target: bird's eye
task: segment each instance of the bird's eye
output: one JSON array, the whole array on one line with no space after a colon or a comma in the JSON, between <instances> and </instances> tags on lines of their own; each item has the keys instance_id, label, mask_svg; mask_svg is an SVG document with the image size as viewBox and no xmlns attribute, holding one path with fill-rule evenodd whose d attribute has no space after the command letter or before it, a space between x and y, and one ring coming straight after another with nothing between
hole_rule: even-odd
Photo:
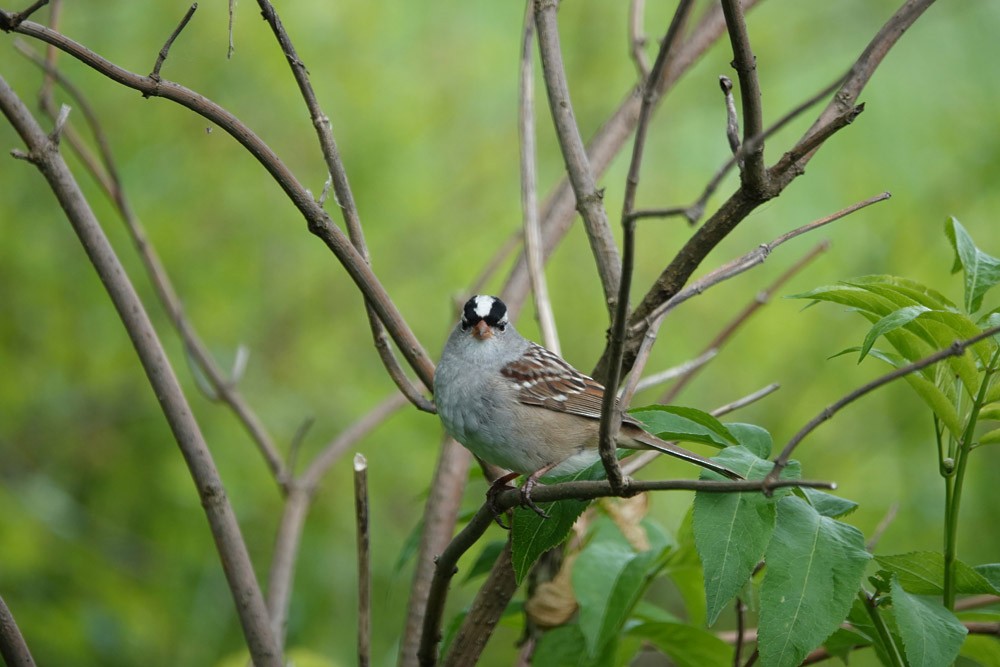
<instances>
[{"instance_id":1,"label":"bird's eye","mask_svg":"<svg viewBox=\"0 0 1000 667\"><path fill-rule=\"evenodd\" d=\"M495 328L501 332L505 331L506 327L506 323L498 323Z\"/></svg>"},{"instance_id":2,"label":"bird's eye","mask_svg":"<svg viewBox=\"0 0 1000 667\"><path fill-rule=\"evenodd\" d=\"M461 320L460 325L462 331L467 331L470 327L469 323L468 323L465 319Z\"/></svg>"}]
</instances>

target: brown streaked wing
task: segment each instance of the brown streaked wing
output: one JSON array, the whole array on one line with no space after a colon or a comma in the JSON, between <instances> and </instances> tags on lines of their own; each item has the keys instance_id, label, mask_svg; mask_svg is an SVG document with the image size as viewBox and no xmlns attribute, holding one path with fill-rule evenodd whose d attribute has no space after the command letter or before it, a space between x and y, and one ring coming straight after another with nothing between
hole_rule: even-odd
<instances>
[{"instance_id":1,"label":"brown streaked wing","mask_svg":"<svg viewBox=\"0 0 1000 667\"><path fill-rule=\"evenodd\" d=\"M523 404L534 405L557 411L575 414L599 420L604 387L596 381L580 372L550 351L536 344L532 343L522 357L501 369L501 373L518 384L518 398Z\"/></svg>"}]
</instances>

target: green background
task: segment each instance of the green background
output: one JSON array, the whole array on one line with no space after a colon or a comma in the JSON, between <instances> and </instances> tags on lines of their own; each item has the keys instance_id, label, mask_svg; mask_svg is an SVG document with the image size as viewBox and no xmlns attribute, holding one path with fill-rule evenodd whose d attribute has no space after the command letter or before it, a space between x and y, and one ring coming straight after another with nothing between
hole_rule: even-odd
<instances>
[{"instance_id":1,"label":"green background","mask_svg":"<svg viewBox=\"0 0 1000 667\"><path fill-rule=\"evenodd\" d=\"M239 627L194 488L111 304L43 180L27 163L3 157L0 166L0 593L12 608L40 664L241 664ZM424 346L435 357L451 325L454 302L520 224L516 114L521 2L300 2L277 6L329 116L349 174L377 273ZM285 448L305 419L315 419L299 455L302 462L394 389L371 346L357 289L261 167L225 133L167 100L144 99L63 56L60 67L85 92L106 126L129 195L200 333L224 366L244 344L252 355L241 389ZM893 199L784 245L763 266L684 305L665 321L649 370L690 359L753 296L823 238L833 246L780 292L785 295L863 273L893 273L924 281L960 301L961 277L949 275L951 252L942 230L946 215L958 217L985 251L999 255L1000 91L993 65L1000 54L1000 4L952 1L933 6L895 46L860 98L866 112L825 146L782 196L756 210L705 262L706 271L786 231L888 189ZM879 554L940 548L943 489L937 473L930 413L899 383L850 406L797 450L807 477L837 480L839 493L862 504L849 521L869 535L894 503L900 510L879 543ZM876 362L826 357L861 340L866 327L860 316L776 297L677 401L708 410L776 381L781 392L733 417L770 429L779 446L826 405L885 370ZM257 132L315 194L326 176L313 132L283 57L253 2L237 5L234 58L226 60L227 3L204 3L174 46L161 74L218 101ZM375 664L393 664L412 564L399 565L405 541L419 519L442 433L437 418L406 408L357 446L370 463ZM841 75L896 6L894 2L770 0L750 14L767 124ZM355 579L350 454L326 476L306 526L289 621L288 647L316 655L321 665L354 663ZM221 471L260 577L266 575L282 498L236 419L201 395L113 208L79 169L80 179L162 335ZM718 75L733 75L727 42L718 43L664 101L650 132L638 206L689 204L728 154ZM636 79L626 43L626 3L571 0L560 9L562 40L577 119L586 138L614 110ZM133 3L104 1L64 7L62 31L125 68L144 74L188 5L182 2ZM564 357L586 371L604 346L607 322L586 238L577 224L548 267ZM999 452L992 447L975 452L962 511L959 555L970 564L1000 561ZM642 223L635 291L642 292L691 232L674 219ZM0 74L31 104L42 76L2 36ZM539 87L539 177L542 196L562 174L562 163ZM673 529L690 503L690 496L659 494L652 499L652 516ZM620 209L626 162L620 157L601 181L612 221ZM768 142L767 161L772 164L816 116L812 111ZM487 664L509 664L518 630L512 620L495 638ZM647 32L663 33L673 6L649 2ZM657 462L644 476L695 475L680 464ZM455 585L449 610L459 610L474 594L475 585ZM3 151L23 145L8 125L0 124ZM709 203L710 211L735 187L732 175ZM478 505L484 485L473 481L465 502ZM635 399L636 406L657 400L655 389ZM537 338L537 329L527 317L520 328ZM488 287L498 290L506 269Z\"/></svg>"}]
</instances>

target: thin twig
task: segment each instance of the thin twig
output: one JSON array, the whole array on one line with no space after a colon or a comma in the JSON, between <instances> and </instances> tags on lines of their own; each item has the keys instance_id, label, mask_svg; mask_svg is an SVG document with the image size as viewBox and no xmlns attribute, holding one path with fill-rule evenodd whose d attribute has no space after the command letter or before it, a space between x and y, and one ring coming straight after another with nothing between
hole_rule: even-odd
<instances>
[{"instance_id":1,"label":"thin twig","mask_svg":"<svg viewBox=\"0 0 1000 667\"><path fill-rule=\"evenodd\" d=\"M726 130L726 134L733 156L738 163L742 165L743 160L740 154L740 142L738 118L732 89L733 85L731 80L725 76L720 76L719 79L721 89L724 95L727 119Z\"/></svg>"},{"instance_id":2,"label":"thin twig","mask_svg":"<svg viewBox=\"0 0 1000 667\"><path fill-rule=\"evenodd\" d=\"M907 29L934 0L908 0L886 23L858 59L836 94L813 126L787 154L769 171L767 191L762 193L741 187L729 197L701 228L694 233L660 275L633 312L630 325L646 322L649 314L680 291L706 256L755 209L768 200L779 195L788 184L801 174L817 148L828 138L855 117L859 111L855 101L885 55ZM631 329L622 366L625 370L630 367L644 331L645 324ZM601 379L609 364L609 355L606 350L593 374Z\"/></svg>"},{"instance_id":3,"label":"thin twig","mask_svg":"<svg viewBox=\"0 0 1000 667\"><path fill-rule=\"evenodd\" d=\"M53 45L104 75L127 87L137 90L147 97L163 97L181 105L204 117L228 133L249 151L270 174L307 221L309 231L321 239L336 257L382 322L411 367L425 386L432 386L434 365L364 257L271 148L231 113L209 99L179 84L163 79L157 80L125 70L58 32L32 21L24 21L10 29ZM0 25L10 22L11 14L0 10ZM343 203L343 195L338 191L338 198Z\"/></svg>"},{"instance_id":4,"label":"thin twig","mask_svg":"<svg viewBox=\"0 0 1000 667\"><path fill-rule=\"evenodd\" d=\"M677 41L693 5L693 0L680 0L660 46L657 57L643 88L643 102L641 106L626 183L621 220L623 229L623 254L617 303L614 313L608 349L609 362L599 430L599 451L610 483L616 491L623 492L627 484L627 478L622 474L616 453L616 441L621 422L622 408L617 399L629 310L629 298L635 255L635 222L631 217L635 202L649 122L656 97L654 82L659 79L666 66L672 49Z\"/></svg>"},{"instance_id":5,"label":"thin twig","mask_svg":"<svg viewBox=\"0 0 1000 667\"><path fill-rule=\"evenodd\" d=\"M685 301L702 293L707 289L759 265L763 263L777 247L796 237L843 218L863 208L890 198L890 193L884 192L859 202L855 203L834 213L792 230L768 242L716 269L679 291L670 299L666 301L650 314L650 319L654 322ZM630 332L634 335L647 327L641 322L632 325Z\"/></svg>"},{"instance_id":6,"label":"thin twig","mask_svg":"<svg viewBox=\"0 0 1000 667\"><path fill-rule=\"evenodd\" d=\"M8 667L35 667L35 662L12 613L4 600L0 596L0 655Z\"/></svg>"},{"instance_id":7,"label":"thin twig","mask_svg":"<svg viewBox=\"0 0 1000 667\"><path fill-rule=\"evenodd\" d=\"M336 201L340 208L350 241L366 264L370 265L370 259L359 214L348 179L332 130L330 119L323 111L310 81L308 71L298 54L274 7L269 0L258 0L258 5L285 55L311 118L328 171ZM403 394L420 410L432 413L436 411L433 404L424 395L421 388L407 377L392 348L386 328L376 304L366 296L366 310L376 350L388 374ZM425 387L431 386L433 380L416 368Z\"/></svg>"},{"instance_id":8,"label":"thin twig","mask_svg":"<svg viewBox=\"0 0 1000 667\"><path fill-rule=\"evenodd\" d=\"M895 519L899 509L899 502L893 502L888 509L873 531L870 537L866 543L866 550L870 553L874 553L878 543L885 532Z\"/></svg>"},{"instance_id":9,"label":"thin twig","mask_svg":"<svg viewBox=\"0 0 1000 667\"><path fill-rule=\"evenodd\" d=\"M794 450L801 441L821 424L831 418L841 409L855 400L892 381L910 374L947 358L964 354L967 348L1000 332L1000 326L988 329L975 336L962 340L957 340L950 346L884 375L852 391L824 409L810 421L792 437L775 460L774 466L764 481L775 482L787 463Z\"/></svg>"},{"instance_id":10,"label":"thin twig","mask_svg":"<svg viewBox=\"0 0 1000 667\"><path fill-rule=\"evenodd\" d=\"M752 316L770 300L771 296L829 247L829 243L825 240L820 242L784 272L775 280L758 293L744 309L729 321L713 339L707 343L704 349L706 353L710 351L718 352ZM690 383L703 366L695 366L687 372L661 397L660 402L668 404L674 401L683 389Z\"/></svg>"},{"instance_id":11,"label":"thin twig","mask_svg":"<svg viewBox=\"0 0 1000 667\"><path fill-rule=\"evenodd\" d=\"M159 52L152 71L149 77L158 81L160 77L159 72L168 55L170 49L173 43L190 21L198 7L195 1L189 8L180 22L168 38Z\"/></svg>"},{"instance_id":12,"label":"thin twig","mask_svg":"<svg viewBox=\"0 0 1000 667\"><path fill-rule=\"evenodd\" d=\"M533 48L534 38L534 13L532 0L527 0L522 35L522 46L519 73L519 114L521 198L525 255L527 262L535 311L544 345L556 354L561 354L559 340L545 276L537 197L536 154L536 137L535 124Z\"/></svg>"},{"instance_id":13,"label":"thin twig","mask_svg":"<svg viewBox=\"0 0 1000 667\"><path fill-rule=\"evenodd\" d=\"M132 207L120 177L107 135L86 97L51 64L51 59L44 61L23 44L16 44L19 51L44 70L47 77L58 83L80 108L99 149L100 163L74 133L67 133L67 141L112 202L124 223L157 296L184 345L186 351L207 381L212 391L211 399L221 401L229 407L250 436L268 465L277 483L283 490L289 476L277 446L266 427L241 393L234 378L228 377L218 364L188 318L182 302L153 244L149 242L145 229ZM44 108L47 113L52 113L50 96L42 96Z\"/></svg>"},{"instance_id":14,"label":"thin twig","mask_svg":"<svg viewBox=\"0 0 1000 667\"><path fill-rule=\"evenodd\" d=\"M742 651L745 640L745 615L747 608L741 597L737 596L734 604L737 623L736 635L733 660L733 667L741 667L742 659Z\"/></svg>"},{"instance_id":15,"label":"thin twig","mask_svg":"<svg viewBox=\"0 0 1000 667\"><path fill-rule=\"evenodd\" d=\"M19 12L7 13L9 12L0 12L0 30L7 31L16 29L35 12L42 7L48 4L48 0L37 0L25 9Z\"/></svg>"},{"instance_id":16,"label":"thin twig","mask_svg":"<svg viewBox=\"0 0 1000 667\"><path fill-rule=\"evenodd\" d=\"M357 538L358 592L358 625L357 646L359 667L368 667L370 663L372 622L371 613L371 593L372 589L369 514L367 475L367 462L364 456L358 452L353 460L354 480L355 514Z\"/></svg>"},{"instance_id":17,"label":"thin twig","mask_svg":"<svg viewBox=\"0 0 1000 667\"><path fill-rule=\"evenodd\" d=\"M684 377L702 367L718 355L718 350L714 348L706 348L700 355L681 364L650 375L645 376L637 382L633 394L664 383L679 377Z\"/></svg>"},{"instance_id":18,"label":"thin twig","mask_svg":"<svg viewBox=\"0 0 1000 667\"><path fill-rule=\"evenodd\" d=\"M207 445L154 328L136 291L60 153L51 144L34 118L4 79L0 76L0 109L27 145L33 162L45 177L67 215L120 317L186 462L202 502L237 610L251 657L258 666L271 665L278 667L283 663L268 622L267 610L237 521Z\"/></svg>"},{"instance_id":19,"label":"thin twig","mask_svg":"<svg viewBox=\"0 0 1000 667\"><path fill-rule=\"evenodd\" d=\"M740 84L744 132L743 143L748 144L750 140L761 135L763 130L763 117L760 88L757 74L756 59L751 47L741 0L721 0L734 57L733 66L737 72ZM769 191L768 174L764 164L764 141L757 141L745 155L741 167L741 174L744 185L752 196L763 196Z\"/></svg>"},{"instance_id":20,"label":"thin twig","mask_svg":"<svg viewBox=\"0 0 1000 667\"><path fill-rule=\"evenodd\" d=\"M595 261L602 286L609 318L613 318L619 291L620 261L603 202L603 190L598 188L574 115L563 63L557 23L557 3L551 0L534 0L535 18L542 69L556 133L576 199L576 205L581 215Z\"/></svg>"},{"instance_id":21,"label":"thin twig","mask_svg":"<svg viewBox=\"0 0 1000 667\"><path fill-rule=\"evenodd\" d=\"M643 23L645 4L645 0L630 0L628 22L629 52L641 81L647 79L650 71L650 64L645 49L647 42L643 28Z\"/></svg>"},{"instance_id":22,"label":"thin twig","mask_svg":"<svg viewBox=\"0 0 1000 667\"><path fill-rule=\"evenodd\" d=\"M587 156L595 175L601 177L633 133L641 104L641 84L630 88L621 94L622 101L592 137L587 146ZM669 65L656 83L657 105L677 82L719 38L725 30L725 23L718 3L710 3L696 26L685 41L679 45ZM541 229L543 237L545 258L548 258L571 227L576 218L576 199L570 181L565 176L544 200L541 213ZM519 312L526 294L528 278L523 256L515 265L502 290L512 318ZM756 4L757 0L748 0L746 8ZM600 382L606 378L595 376Z\"/></svg>"},{"instance_id":23,"label":"thin twig","mask_svg":"<svg viewBox=\"0 0 1000 667\"><path fill-rule=\"evenodd\" d=\"M778 384L770 384L763 388L729 403L709 411L712 416L719 417L742 408L765 397L779 388ZM662 455L656 451L641 451L627 458L622 465L622 470L628 475L632 475Z\"/></svg>"}]
</instances>

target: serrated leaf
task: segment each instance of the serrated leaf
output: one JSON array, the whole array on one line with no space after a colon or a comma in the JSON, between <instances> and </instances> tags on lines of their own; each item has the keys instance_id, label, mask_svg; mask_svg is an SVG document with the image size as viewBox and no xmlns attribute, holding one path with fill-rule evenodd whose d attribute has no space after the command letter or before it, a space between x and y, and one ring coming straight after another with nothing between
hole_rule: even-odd
<instances>
[{"instance_id":1,"label":"serrated leaf","mask_svg":"<svg viewBox=\"0 0 1000 667\"><path fill-rule=\"evenodd\" d=\"M870 646L872 641L868 636L854 629L838 628L823 644L831 656L838 657L846 664L849 656L860 647Z\"/></svg>"},{"instance_id":2,"label":"serrated leaf","mask_svg":"<svg viewBox=\"0 0 1000 667\"><path fill-rule=\"evenodd\" d=\"M973 567L974 571L985 578L994 589L996 591L1000 591L1000 563L991 563L989 564L982 564Z\"/></svg>"},{"instance_id":3,"label":"serrated leaf","mask_svg":"<svg viewBox=\"0 0 1000 667\"><path fill-rule=\"evenodd\" d=\"M522 583L531 567L541 554L561 544L568 536L575 521L589 505L589 501L570 499L554 502L542 503L538 505L550 516L546 520L531 509L519 506L514 508L511 531L512 547L512 563L518 585ZM546 483L555 483L569 481L602 479L606 476L602 462L599 460L591 466L574 474L553 479L546 478Z\"/></svg>"},{"instance_id":4,"label":"serrated leaf","mask_svg":"<svg viewBox=\"0 0 1000 667\"><path fill-rule=\"evenodd\" d=\"M895 309L891 301L868 290L844 283L842 284L822 286L809 291L789 296L788 298L805 299L835 303L866 312L873 313L879 317L883 316Z\"/></svg>"},{"instance_id":5,"label":"serrated leaf","mask_svg":"<svg viewBox=\"0 0 1000 667\"><path fill-rule=\"evenodd\" d=\"M866 565L870 557L865 548L863 535L856 528L821 515L805 501L793 495L788 495L779 501L775 528L765 558L767 565L760 592L761 605L758 642L761 663L772 667L797 666L809 652L833 633L849 612Z\"/></svg>"},{"instance_id":6,"label":"serrated leaf","mask_svg":"<svg viewBox=\"0 0 1000 667\"><path fill-rule=\"evenodd\" d=\"M730 423L726 425L730 433L734 436L738 443L746 448L756 456L762 459L766 459L770 456L773 445L773 440L771 434L765 429L759 426L753 424L737 423Z\"/></svg>"},{"instance_id":7,"label":"serrated leaf","mask_svg":"<svg viewBox=\"0 0 1000 667\"><path fill-rule=\"evenodd\" d=\"M875 557L879 565L897 577L902 587L910 593L918 595L939 595L943 594L944 568L944 557L940 552L921 551ZM961 561L955 561L955 586L957 594L1000 594L987 577Z\"/></svg>"},{"instance_id":8,"label":"serrated leaf","mask_svg":"<svg viewBox=\"0 0 1000 667\"><path fill-rule=\"evenodd\" d=\"M720 421L708 413L694 408L678 406L653 405L630 410L629 413L644 424L647 430L665 440L677 440L704 443L718 447L725 447L736 443L735 438Z\"/></svg>"},{"instance_id":9,"label":"serrated leaf","mask_svg":"<svg viewBox=\"0 0 1000 667\"><path fill-rule=\"evenodd\" d=\"M965 626L948 610L938 601L910 594L900 585L898 578L894 576L891 583L892 604L907 660L910 667L936 667L940 665L950 665L954 660L968 632Z\"/></svg>"},{"instance_id":10,"label":"serrated leaf","mask_svg":"<svg viewBox=\"0 0 1000 667\"><path fill-rule=\"evenodd\" d=\"M974 313L980 309L983 298L987 291L1000 282L1000 260L983 252L976 247L971 237L955 217L950 217L945 226L946 234L955 252L955 261L952 269L953 273L963 269L965 288L965 307L968 313Z\"/></svg>"},{"instance_id":11,"label":"serrated leaf","mask_svg":"<svg viewBox=\"0 0 1000 667\"><path fill-rule=\"evenodd\" d=\"M591 541L577 557L573 566L572 578L573 590L579 606L578 623L582 631L589 656L596 656L603 652L606 646L617 638L625 622L655 573L663 566L669 547L662 549L652 549L637 553L627 543L617 540Z\"/></svg>"},{"instance_id":12,"label":"serrated leaf","mask_svg":"<svg viewBox=\"0 0 1000 667\"><path fill-rule=\"evenodd\" d=\"M816 489L806 487L800 489L808 502L815 508L817 512L823 516L833 518L839 518L851 513L858 507L858 503L842 498L833 495Z\"/></svg>"},{"instance_id":13,"label":"serrated leaf","mask_svg":"<svg viewBox=\"0 0 1000 667\"><path fill-rule=\"evenodd\" d=\"M727 667L732 664L733 648L712 633L694 626L680 623L644 623L629 629L628 634L639 637L651 643L663 653L671 659L672 663L678 667Z\"/></svg>"},{"instance_id":14,"label":"serrated leaf","mask_svg":"<svg viewBox=\"0 0 1000 667\"><path fill-rule=\"evenodd\" d=\"M763 557L771 537L775 522L775 505L781 497L790 493L790 488L776 489L771 499L759 492L737 493L721 493L697 492L694 499L693 522L695 542L703 565L708 625L714 624L720 612L744 586ZM714 459L748 479L755 480L763 479L773 468L774 463L756 456L743 446L735 446L722 451ZM782 478L794 479L801 473L797 464L782 471ZM705 470L701 479L722 479L717 474Z\"/></svg>"},{"instance_id":15,"label":"serrated leaf","mask_svg":"<svg viewBox=\"0 0 1000 667\"><path fill-rule=\"evenodd\" d=\"M915 305L898 309L878 320L865 337L859 354L858 363L862 361L879 337L891 331L907 325L923 313L929 311L925 306Z\"/></svg>"},{"instance_id":16,"label":"serrated leaf","mask_svg":"<svg viewBox=\"0 0 1000 667\"><path fill-rule=\"evenodd\" d=\"M688 621L699 626L705 625L706 613L706 605L704 589L702 563L696 548L693 527L693 506L687 510L675 535L676 543L673 549L668 555L663 574L668 576L680 594Z\"/></svg>"}]
</instances>

